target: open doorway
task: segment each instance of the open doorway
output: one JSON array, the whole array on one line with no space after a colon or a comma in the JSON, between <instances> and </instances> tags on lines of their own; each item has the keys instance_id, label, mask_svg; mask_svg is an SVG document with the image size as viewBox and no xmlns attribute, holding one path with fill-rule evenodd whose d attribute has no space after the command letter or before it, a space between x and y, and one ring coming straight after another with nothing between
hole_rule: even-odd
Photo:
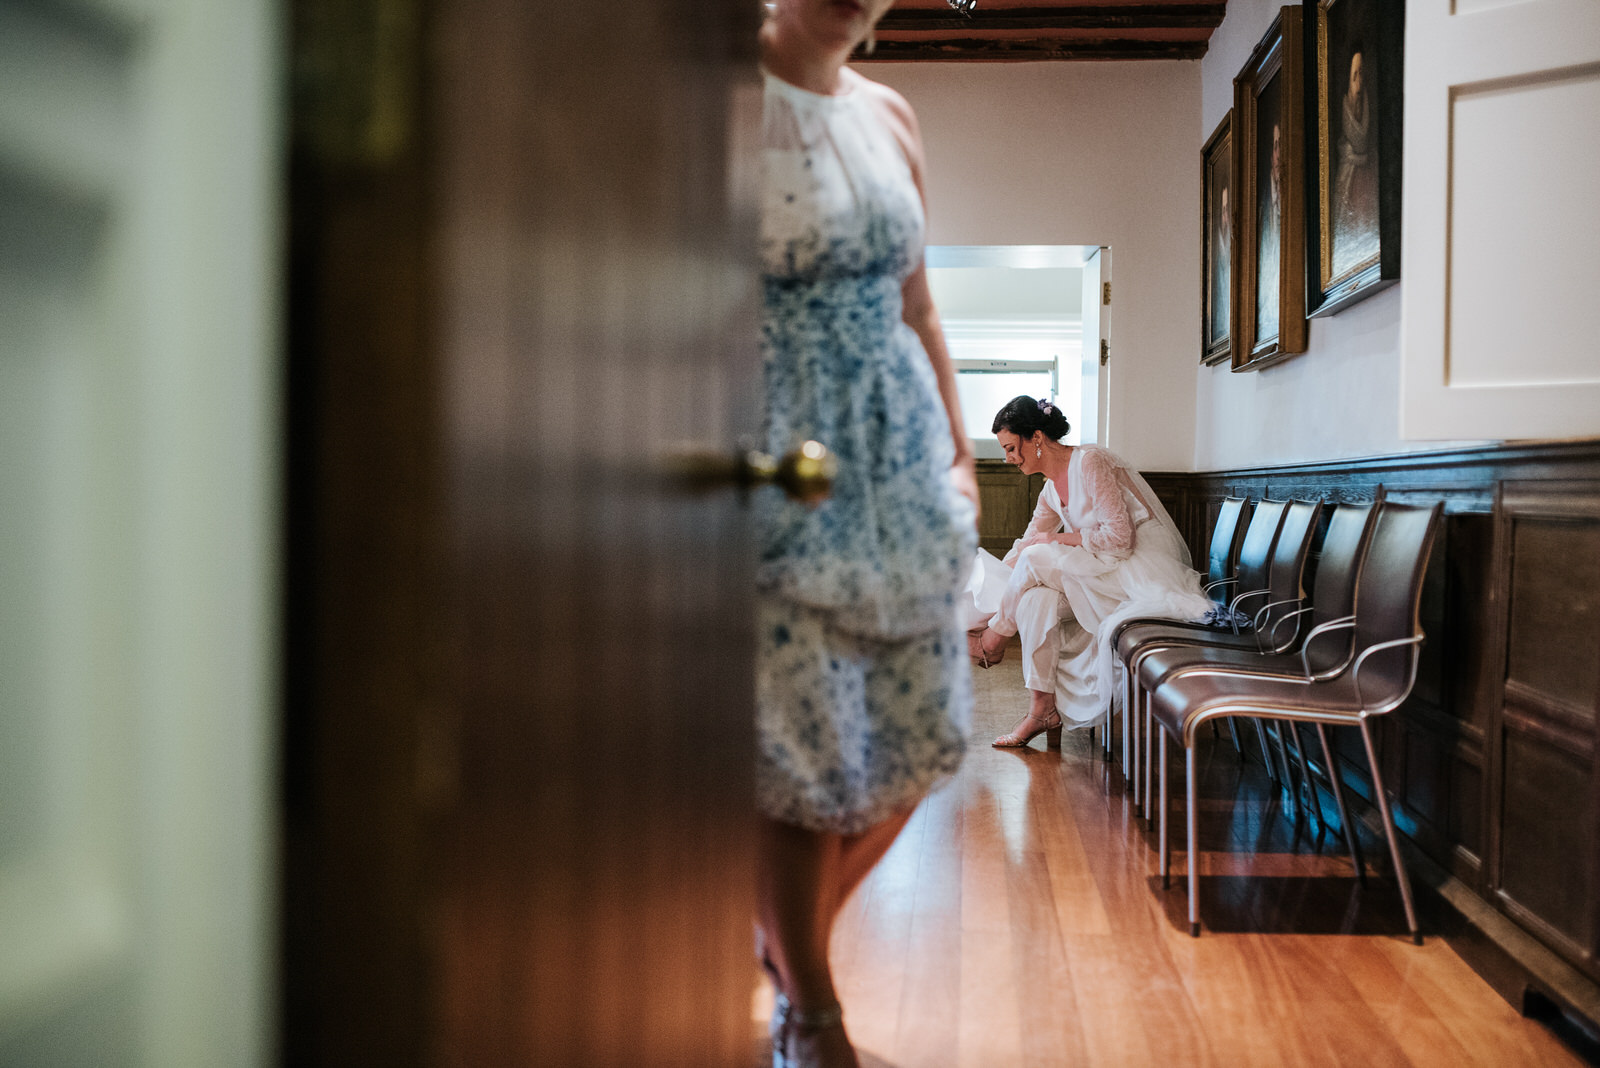
<instances>
[{"instance_id":1,"label":"open doorway","mask_svg":"<svg viewBox=\"0 0 1600 1068\"><path fill-rule=\"evenodd\" d=\"M1108 277L1109 251L1095 245L1051 246L932 246L926 251L929 279L957 372L957 382L969 434L979 459L997 459L1002 454L990 431L993 415L1006 401L1020 394L1049 398L1065 412L1072 427L1068 444L1103 441L1106 384L1100 372L1106 322L1102 282Z\"/></svg>"}]
</instances>

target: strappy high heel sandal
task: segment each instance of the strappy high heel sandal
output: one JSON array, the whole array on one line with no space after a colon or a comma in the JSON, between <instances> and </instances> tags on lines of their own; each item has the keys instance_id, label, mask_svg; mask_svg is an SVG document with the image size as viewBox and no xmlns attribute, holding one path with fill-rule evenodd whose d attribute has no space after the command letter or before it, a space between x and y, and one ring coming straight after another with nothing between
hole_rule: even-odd
<instances>
[{"instance_id":1,"label":"strappy high heel sandal","mask_svg":"<svg viewBox=\"0 0 1600 1068\"><path fill-rule=\"evenodd\" d=\"M996 739L991 746L997 748L1026 748L1033 738L1044 732L1047 737L1047 748L1054 749L1060 748L1064 723L1058 711L1053 708L1048 715L1042 718L1037 717L1030 711L1013 731Z\"/></svg>"},{"instance_id":2,"label":"strappy high heel sandal","mask_svg":"<svg viewBox=\"0 0 1600 1068\"><path fill-rule=\"evenodd\" d=\"M771 1047L773 1068L788 1068L785 1046L787 1035L786 1029L792 1009L789 999L781 991L775 993L773 1007L769 1022L769 1035Z\"/></svg>"},{"instance_id":3,"label":"strappy high heel sandal","mask_svg":"<svg viewBox=\"0 0 1600 1068\"><path fill-rule=\"evenodd\" d=\"M836 1003L809 1010L801 1010L787 1004L785 1025L779 1046L775 1047L774 1062L775 1068L819 1068L820 1062L815 1055L805 1057L791 1054L791 1047L795 1039L814 1035L834 1029L843 1030L841 1005Z\"/></svg>"},{"instance_id":4,"label":"strappy high heel sandal","mask_svg":"<svg viewBox=\"0 0 1600 1068\"><path fill-rule=\"evenodd\" d=\"M1003 661L1005 656L1006 648L1003 644L997 653L991 654L984 651L982 644L982 636L985 630L980 628L968 632L968 638L969 656L976 665L986 669Z\"/></svg>"}]
</instances>

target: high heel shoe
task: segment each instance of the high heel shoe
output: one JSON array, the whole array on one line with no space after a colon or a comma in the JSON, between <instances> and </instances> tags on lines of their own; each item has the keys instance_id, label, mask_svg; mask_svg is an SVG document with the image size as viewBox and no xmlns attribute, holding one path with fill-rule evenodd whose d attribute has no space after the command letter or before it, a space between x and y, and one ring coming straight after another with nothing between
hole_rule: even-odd
<instances>
[{"instance_id":1,"label":"high heel shoe","mask_svg":"<svg viewBox=\"0 0 1600 1068\"><path fill-rule=\"evenodd\" d=\"M769 1021L769 1036L771 1047L773 1068L788 1068L785 1046L787 1035L787 1027L792 1007L785 993L777 992L774 997L773 1009Z\"/></svg>"},{"instance_id":2,"label":"high heel shoe","mask_svg":"<svg viewBox=\"0 0 1600 1068\"><path fill-rule=\"evenodd\" d=\"M808 1056L805 1051L794 1053L792 1047L808 1039L813 1039L825 1032L837 1029L842 1033L843 1029L841 1005L835 1003L809 1010L801 1010L788 1003L784 1028L774 1055L774 1068L819 1068L822 1062L818 1051L813 1044Z\"/></svg>"},{"instance_id":3,"label":"high heel shoe","mask_svg":"<svg viewBox=\"0 0 1600 1068\"><path fill-rule=\"evenodd\" d=\"M976 665L986 669L1003 661L1005 656L1006 648L1003 644L996 653L990 654L983 649L982 637L986 630L980 628L968 632L968 638L969 656Z\"/></svg>"},{"instance_id":4,"label":"high heel shoe","mask_svg":"<svg viewBox=\"0 0 1600 1068\"><path fill-rule=\"evenodd\" d=\"M1030 711L1018 725L1011 732L996 739L991 746L997 748L1026 748L1033 738L1044 732L1047 737L1047 748L1059 750L1064 723L1058 711L1053 708L1044 718L1037 717ZM1027 728L1027 733L1022 733Z\"/></svg>"}]
</instances>

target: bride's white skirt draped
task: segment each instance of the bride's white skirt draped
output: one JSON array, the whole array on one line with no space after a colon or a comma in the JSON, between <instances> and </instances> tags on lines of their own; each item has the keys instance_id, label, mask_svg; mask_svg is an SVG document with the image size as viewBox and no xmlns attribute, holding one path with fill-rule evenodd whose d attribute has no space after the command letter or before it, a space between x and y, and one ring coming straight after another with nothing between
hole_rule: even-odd
<instances>
[{"instance_id":1,"label":"bride's white skirt draped","mask_svg":"<svg viewBox=\"0 0 1600 1068\"><path fill-rule=\"evenodd\" d=\"M1030 689L1055 693L1058 711L1069 726L1084 727L1100 722L1120 692L1111 641L1119 624L1126 619L1148 617L1199 620L1214 605L1201 590L1199 576L1183 562L1184 548L1174 533L1157 521L1138 525L1133 552L1129 555L1097 554L1081 546L1033 545L1020 551L1013 568L981 549L969 584L970 608L966 622L1021 636L1025 685Z\"/></svg>"}]
</instances>

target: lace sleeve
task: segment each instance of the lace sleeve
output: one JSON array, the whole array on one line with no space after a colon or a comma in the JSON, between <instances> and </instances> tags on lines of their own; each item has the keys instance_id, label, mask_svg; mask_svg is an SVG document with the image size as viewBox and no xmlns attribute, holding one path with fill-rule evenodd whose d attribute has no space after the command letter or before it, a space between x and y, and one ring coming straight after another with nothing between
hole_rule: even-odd
<instances>
[{"instance_id":1,"label":"lace sleeve","mask_svg":"<svg viewBox=\"0 0 1600 1068\"><path fill-rule=\"evenodd\" d=\"M1104 451L1096 449L1085 453L1079 472L1084 481L1084 488L1092 508L1092 521L1080 531L1084 546L1093 552L1121 556L1131 555L1133 547L1133 525L1123 493L1115 462Z\"/></svg>"},{"instance_id":2,"label":"lace sleeve","mask_svg":"<svg viewBox=\"0 0 1600 1068\"><path fill-rule=\"evenodd\" d=\"M1046 492L1041 492L1032 518L1022 538L1017 540L1003 560L1006 564L1014 566L1023 540L1035 534L1049 534L1061 531L1065 525L1064 517L1049 505Z\"/></svg>"}]
</instances>

